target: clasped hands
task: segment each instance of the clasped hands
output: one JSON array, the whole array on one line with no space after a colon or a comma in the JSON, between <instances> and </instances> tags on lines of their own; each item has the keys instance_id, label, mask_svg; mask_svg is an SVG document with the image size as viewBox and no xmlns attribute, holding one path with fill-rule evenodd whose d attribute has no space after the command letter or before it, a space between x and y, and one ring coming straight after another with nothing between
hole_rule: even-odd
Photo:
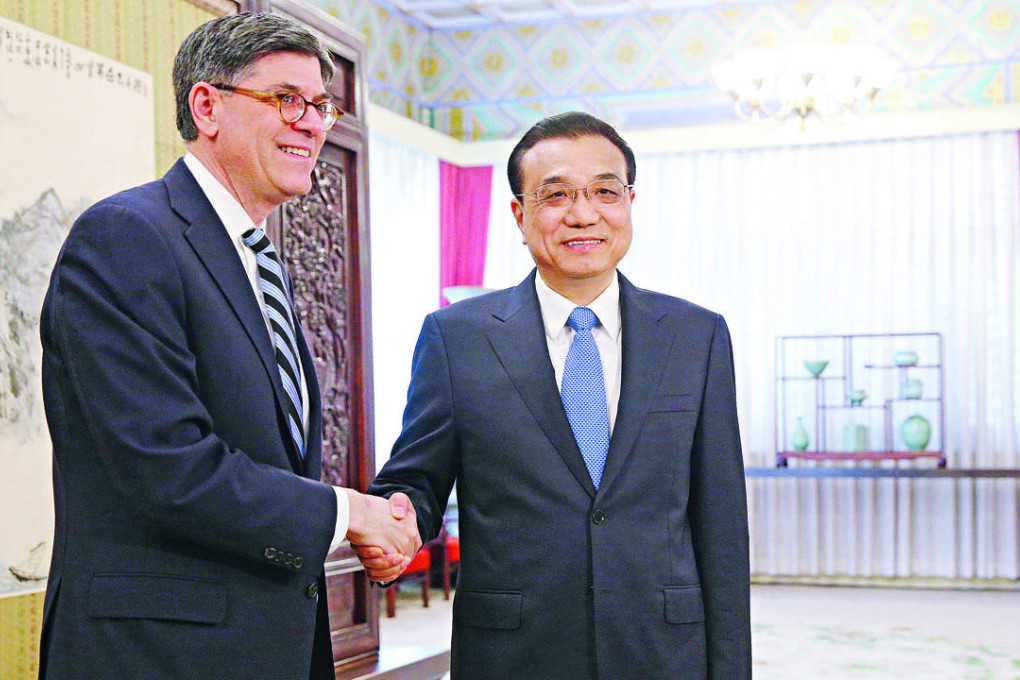
<instances>
[{"instance_id":1,"label":"clasped hands","mask_svg":"<svg viewBox=\"0 0 1020 680\"><path fill-rule=\"evenodd\" d=\"M403 493L395 493L388 499L362 494L347 488L350 508L350 520L347 537L363 565L370 580L378 582L388 582L397 578L407 567L422 545L417 526L416 513L408 496Z\"/></svg>"}]
</instances>

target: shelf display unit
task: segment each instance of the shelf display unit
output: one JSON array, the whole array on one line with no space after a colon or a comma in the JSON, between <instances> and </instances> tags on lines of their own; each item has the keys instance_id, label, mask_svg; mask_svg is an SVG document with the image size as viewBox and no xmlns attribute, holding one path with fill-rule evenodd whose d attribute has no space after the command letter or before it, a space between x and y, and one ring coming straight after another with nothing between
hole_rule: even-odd
<instances>
[{"instance_id":1,"label":"shelf display unit","mask_svg":"<svg viewBox=\"0 0 1020 680\"><path fill-rule=\"evenodd\" d=\"M934 459L939 467L945 467L943 346L941 333L918 333L781 336L776 338L776 466L785 468L791 459L812 460L901 460Z\"/></svg>"}]
</instances>

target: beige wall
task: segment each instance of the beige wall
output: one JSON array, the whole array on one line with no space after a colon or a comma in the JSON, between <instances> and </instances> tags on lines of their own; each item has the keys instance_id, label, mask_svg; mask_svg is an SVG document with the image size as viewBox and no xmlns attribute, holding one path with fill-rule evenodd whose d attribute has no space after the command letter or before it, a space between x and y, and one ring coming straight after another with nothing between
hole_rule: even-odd
<instances>
[{"instance_id":1,"label":"beige wall","mask_svg":"<svg viewBox=\"0 0 1020 680\"><path fill-rule=\"evenodd\" d=\"M156 152L155 176L161 176L184 151L174 123L174 107L171 77L174 56L180 43L196 26L216 16L211 9L219 4L229 8L230 2L205 2L209 9L187 0L0 0L0 16L148 72L153 76ZM74 103L61 101L58 93L30 93L29 97L53 95L53 104L68 109L67 125L74 125Z\"/></svg>"}]
</instances>

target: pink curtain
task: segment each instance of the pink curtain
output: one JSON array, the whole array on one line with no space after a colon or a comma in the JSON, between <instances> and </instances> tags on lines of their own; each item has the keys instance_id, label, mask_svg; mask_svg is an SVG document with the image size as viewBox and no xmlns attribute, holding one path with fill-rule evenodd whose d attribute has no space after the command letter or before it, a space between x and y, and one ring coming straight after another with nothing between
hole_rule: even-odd
<instances>
[{"instance_id":1,"label":"pink curtain","mask_svg":"<svg viewBox=\"0 0 1020 680\"><path fill-rule=\"evenodd\" d=\"M471 285L476 286L482 285L484 273L492 175L492 166L461 167L440 161L440 291L449 286ZM449 304L441 292L440 306Z\"/></svg>"}]
</instances>

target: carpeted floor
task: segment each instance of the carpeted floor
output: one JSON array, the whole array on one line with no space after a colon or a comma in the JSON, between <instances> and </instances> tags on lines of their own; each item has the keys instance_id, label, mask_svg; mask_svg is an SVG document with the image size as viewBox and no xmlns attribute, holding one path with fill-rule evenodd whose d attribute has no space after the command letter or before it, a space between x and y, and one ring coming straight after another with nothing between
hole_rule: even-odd
<instances>
[{"instance_id":1,"label":"carpeted floor","mask_svg":"<svg viewBox=\"0 0 1020 680\"><path fill-rule=\"evenodd\" d=\"M752 593L754 680L1020 680L1020 591L900 590L895 589L799 586L753 586ZM443 600L441 591L433 590L429 609L421 607L420 588L412 586L400 591L397 618L380 617L382 645L432 646L449 644L451 603Z\"/></svg>"},{"instance_id":2,"label":"carpeted floor","mask_svg":"<svg viewBox=\"0 0 1020 680\"><path fill-rule=\"evenodd\" d=\"M755 680L786 680L823 678L827 680L889 680L910 679L939 680L1020 679L1020 653L990 646L964 644L946 637L926 634L907 628L898 629L879 625L863 630L859 628L801 625L754 625L752 632Z\"/></svg>"}]
</instances>

